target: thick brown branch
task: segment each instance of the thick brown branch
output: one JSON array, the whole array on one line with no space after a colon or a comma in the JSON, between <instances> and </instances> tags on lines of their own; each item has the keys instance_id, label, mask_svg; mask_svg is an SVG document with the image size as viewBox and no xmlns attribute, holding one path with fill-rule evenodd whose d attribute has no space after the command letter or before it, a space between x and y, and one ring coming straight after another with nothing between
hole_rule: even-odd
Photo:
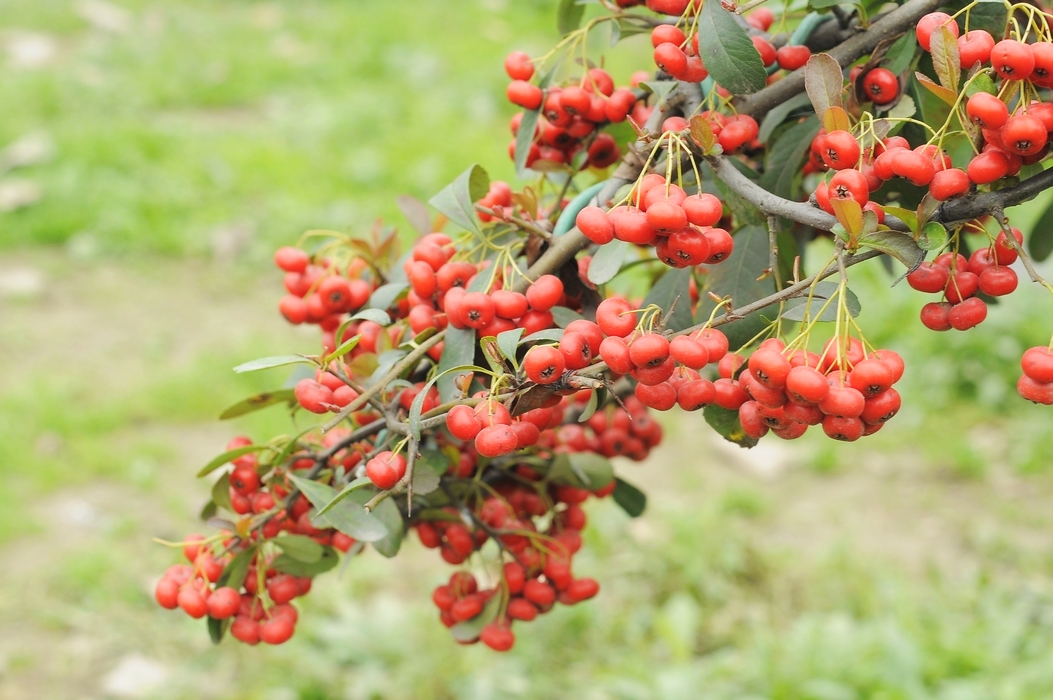
<instances>
[{"instance_id":1,"label":"thick brown branch","mask_svg":"<svg viewBox=\"0 0 1053 700\"><path fill-rule=\"evenodd\" d=\"M1053 188L1053 168L1042 172L1021 182L1016 186L988 193L974 193L968 196L946 202L938 209L934 216L935 219L950 226L972 220L983 215L1026 202L1034 198L1044 190Z\"/></svg>"}]
</instances>

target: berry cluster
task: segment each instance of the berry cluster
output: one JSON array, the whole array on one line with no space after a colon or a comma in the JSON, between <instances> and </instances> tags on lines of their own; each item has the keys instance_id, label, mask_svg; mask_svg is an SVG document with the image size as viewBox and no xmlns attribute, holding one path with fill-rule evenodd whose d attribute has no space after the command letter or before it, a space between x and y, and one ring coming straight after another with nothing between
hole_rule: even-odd
<instances>
[{"instance_id":1,"label":"berry cluster","mask_svg":"<svg viewBox=\"0 0 1053 700\"><path fill-rule=\"evenodd\" d=\"M477 638L463 639L467 643L481 642L498 651L506 651L513 646L512 620L530 621L553 608L556 602L572 605L595 596L600 586L593 578L576 578L572 572L572 559L582 546L580 531L586 526L586 515L579 505L592 495L605 496L613 490L613 485L594 494L582 489L563 485L542 493L524 484L508 483L498 488L493 496L483 499L471 519L474 529L460 521L455 513L449 513L450 519L418 522L415 528L422 544L439 550L444 560L455 565L462 563L493 534L507 559L500 568L500 577L490 589L480 590L474 576L464 571L454 573L447 584L436 588L432 597L444 625L449 627L477 618L491 599L500 608L494 619L483 627ZM528 481L538 481L540 476L526 465L516 468L518 476ZM546 532L538 532L537 521L548 518L550 524Z\"/></svg>"},{"instance_id":2,"label":"berry cluster","mask_svg":"<svg viewBox=\"0 0 1053 700\"><path fill-rule=\"evenodd\" d=\"M1053 349L1047 346L1038 346L1027 349L1023 354L1021 360L1021 366L1023 373L1017 384L1017 390L1021 397L1038 404L1053 405Z\"/></svg>"},{"instance_id":3,"label":"berry cluster","mask_svg":"<svg viewBox=\"0 0 1053 700\"><path fill-rule=\"evenodd\" d=\"M980 292L991 297L1008 295L1018 287L1018 275L1009 265L1018 259L1017 249L1007 245L1008 239L1002 231L989 247L979 248L968 259L963 255L951 252L942 253L931 262L925 262L907 276L908 285L921 292L942 294L945 301L928 303L921 309L921 321L927 328L937 331L957 330L963 331L979 325L987 317L987 304L975 294ZM1018 246L1023 243L1023 237L1019 230L1012 228L1012 232Z\"/></svg>"},{"instance_id":4,"label":"berry cluster","mask_svg":"<svg viewBox=\"0 0 1053 700\"><path fill-rule=\"evenodd\" d=\"M743 357L729 354L719 367L722 378L715 383L720 389L714 401L723 408L737 410L744 433L758 439L770 432L783 439L795 439L804 434L809 426L820 425L827 436L835 440L853 441L876 432L900 410L901 396L892 386L902 377L904 366L902 358L893 351L885 349L867 353L862 342L852 337L843 340L831 339L821 355L788 346L778 339L765 339L742 367Z\"/></svg>"},{"instance_id":5,"label":"berry cluster","mask_svg":"<svg viewBox=\"0 0 1053 700\"><path fill-rule=\"evenodd\" d=\"M703 264L716 264L728 259L734 248L733 238L725 229L716 227L723 217L723 205L716 196L706 193L688 194L678 185L668 182L663 176L652 173L645 176L631 194L631 204L615 207L608 211L596 206L585 207L577 214L576 223L580 231L592 242L603 245L616 239L643 246L653 246L658 258L671 267L681 268Z\"/></svg>"}]
</instances>

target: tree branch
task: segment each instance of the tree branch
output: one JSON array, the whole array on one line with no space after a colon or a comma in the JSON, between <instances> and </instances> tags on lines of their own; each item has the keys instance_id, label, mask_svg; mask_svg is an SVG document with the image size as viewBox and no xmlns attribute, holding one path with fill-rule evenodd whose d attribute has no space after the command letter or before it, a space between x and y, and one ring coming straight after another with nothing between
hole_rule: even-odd
<instances>
[{"instance_id":1,"label":"tree branch","mask_svg":"<svg viewBox=\"0 0 1053 700\"><path fill-rule=\"evenodd\" d=\"M1012 187L988 193L973 193L967 196L945 202L936 212L933 218L949 226L972 220L980 216L1029 201L1045 190L1053 187L1053 169L1049 169L1029 178Z\"/></svg>"},{"instance_id":2,"label":"tree branch","mask_svg":"<svg viewBox=\"0 0 1053 700\"><path fill-rule=\"evenodd\" d=\"M883 40L894 37L912 28L920 17L936 9L942 4L942 0L909 0L905 4L876 21L865 31L860 33L854 28L842 31L852 31L852 36L828 52L843 67L871 52ZM803 91L805 87L803 67L746 99L737 106L738 113L749 115L759 120L772 108Z\"/></svg>"}]
</instances>

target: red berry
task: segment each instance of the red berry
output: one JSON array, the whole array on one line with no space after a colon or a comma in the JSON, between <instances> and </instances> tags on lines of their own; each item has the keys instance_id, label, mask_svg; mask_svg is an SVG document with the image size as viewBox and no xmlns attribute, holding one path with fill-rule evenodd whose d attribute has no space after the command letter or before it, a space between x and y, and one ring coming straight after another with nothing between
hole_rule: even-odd
<instances>
[{"instance_id":1,"label":"red berry","mask_svg":"<svg viewBox=\"0 0 1053 700\"><path fill-rule=\"evenodd\" d=\"M917 269L907 275L906 279L909 285L915 290L927 293L940 293L946 288L950 275L948 269L930 262L923 262Z\"/></svg>"},{"instance_id":2,"label":"red berry","mask_svg":"<svg viewBox=\"0 0 1053 700\"><path fill-rule=\"evenodd\" d=\"M471 407L462 404L455 406L446 414L446 425L451 434L458 439L464 441L473 440L482 428L482 424Z\"/></svg>"},{"instance_id":3,"label":"red berry","mask_svg":"<svg viewBox=\"0 0 1053 700\"><path fill-rule=\"evenodd\" d=\"M1005 266L993 266L984 270L979 274L978 281L980 292L994 297L1006 295L1014 291L1018 285L1018 278L1016 273L1012 268Z\"/></svg>"},{"instance_id":4,"label":"red berry","mask_svg":"<svg viewBox=\"0 0 1053 700\"><path fill-rule=\"evenodd\" d=\"M276 615L268 619L259 623L259 639L265 643L275 645L282 644L293 636L295 622L288 617L283 615Z\"/></svg>"},{"instance_id":5,"label":"red berry","mask_svg":"<svg viewBox=\"0 0 1053 700\"><path fill-rule=\"evenodd\" d=\"M547 274L540 277L526 289L526 296L531 308L537 311L547 311L558 303L562 297L564 289L562 281L558 277Z\"/></svg>"},{"instance_id":6,"label":"red berry","mask_svg":"<svg viewBox=\"0 0 1053 700\"><path fill-rule=\"evenodd\" d=\"M1034 57L1026 44L1012 39L1006 39L996 43L991 52L991 62L993 69L1004 78L1009 79L1022 80L1028 78L1035 66Z\"/></svg>"},{"instance_id":7,"label":"red berry","mask_svg":"<svg viewBox=\"0 0 1053 700\"><path fill-rule=\"evenodd\" d=\"M208 613L208 604L206 599L199 590L192 586L185 586L179 592L177 598L178 606L192 618L199 619Z\"/></svg>"},{"instance_id":8,"label":"red berry","mask_svg":"<svg viewBox=\"0 0 1053 700\"><path fill-rule=\"evenodd\" d=\"M841 417L832 415L828 415L822 422L822 427L827 436L836 440L850 442L857 440L863 435L864 428L864 424L862 420L856 417Z\"/></svg>"},{"instance_id":9,"label":"red berry","mask_svg":"<svg viewBox=\"0 0 1053 700\"><path fill-rule=\"evenodd\" d=\"M1053 405L1053 383L1040 383L1025 375L1020 377L1017 384L1017 390L1021 397L1038 404L1049 405Z\"/></svg>"},{"instance_id":10,"label":"red berry","mask_svg":"<svg viewBox=\"0 0 1053 700\"><path fill-rule=\"evenodd\" d=\"M991 52L995 44L993 37L987 31L980 29L973 29L957 39L960 61L960 65L963 70L969 70L978 63L985 64L990 60Z\"/></svg>"},{"instance_id":11,"label":"red berry","mask_svg":"<svg viewBox=\"0 0 1053 700\"><path fill-rule=\"evenodd\" d=\"M1021 360L1021 367L1024 374L1035 381L1041 383L1048 383L1053 382L1053 353L1045 346L1036 346L1024 351Z\"/></svg>"},{"instance_id":12,"label":"red berry","mask_svg":"<svg viewBox=\"0 0 1053 700\"><path fill-rule=\"evenodd\" d=\"M717 264L724 261L732 254L734 247L734 241L731 235L725 230L721 228L711 228L705 232L705 237L709 247L709 256L705 261L706 264Z\"/></svg>"},{"instance_id":13,"label":"red berry","mask_svg":"<svg viewBox=\"0 0 1053 700\"><path fill-rule=\"evenodd\" d=\"M389 451L383 451L366 463L366 476L372 481L374 485L383 490L392 488L406 473L406 459L401 454L396 455Z\"/></svg>"},{"instance_id":14,"label":"red berry","mask_svg":"<svg viewBox=\"0 0 1053 700\"><path fill-rule=\"evenodd\" d=\"M811 50L806 46L793 45L780 47L776 52L776 59L782 69L789 71L794 71L804 66L807 62L811 55Z\"/></svg>"},{"instance_id":15,"label":"red berry","mask_svg":"<svg viewBox=\"0 0 1053 700\"><path fill-rule=\"evenodd\" d=\"M535 346L528 351L523 362L523 368L528 379L538 384L550 384L559 380L566 368L566 363L563 353L557 348L553 346Z\"/></svg>"},{"instance_id":16,"label":"red berry","mask_svg":"<svg viewBox=\"0 0 1053 700\"><path fill-rule=\"evenodd\" d=\"M483 428L475 439L474 446L481 456L491 458L510 453L516 449L518 441L516 434L510 426L498 424Z\"/></svg>"},{"instance_id":17,"label":"red berry","mask_svg":"<svg viewBox=\"0 0 1053 700\"><path fill-rule=\"evenodd\" d=\"M826 134L823 146L822 157L827 166L833 169L838 170L855 167L858 163L860 152L860 148L856 138L846 131L842 130L836 130Z\"/></svg>"},{"instance_id":18,"label":"red berry","mask_svg":"<svg viewBox=\"0 0 1053 700\"><path fill-rule=\"evenodd\" d=\"M310 257L306 252L298 248L289 246L278 248L274 255L274 260L277 267L286 272L299 273L303 273L307 268L310 262Z\"/></svg>"},{"instance_id":19,"label":"red berry","mask_svg":"<svg viewBox=\"0 0 1053 700\"><path fill-rule=\"evenodd\" d=\"M537 110L541 105L544 98L544 94L541 88L523 80L514 80L506 87L506 97L510 102L527 110Z\"/></svg>"},{"instance_id":20,"label":"red berry","mask_svg":"<svg viewBox=\"0 0 1053 700\"><path fill-rule=\"evenodd\" d=\"M212 618L219 619L224 619L234 616L240 607L241 597L237 590L225 586L216 589L209 598L208 603L209 614Z\"/></svg>"},{"instance_id":21,"label":"red berry","mask_svg":"<svg viewBox=\"0 0 1053 700\"><path fill-rule=\"evenodd\" d=\"M985 92L977 92L966 101L966 112L970 120L984 129L999 129L1005 124L1009 117L1008 109L1005 103L997 97Z\"/></svg>"},{"instance_id":22,"label":"red berry","mask_svg":"<svg viewBox=\"0 0 1053 700\"><path fill-rule=\"evenodd\" d=\"M929 185L930 194L938 201L943 201L966 194L970 187L970 179L966 172L956 167L936 172Z\"/></svg>"},{"instance_id":23,"label":"red berry","mask_svg":"<svg viewBox=\"0 0 1053 700\"><path fill-rule=\"evenodd\" d=\"M930 51L931 36L936 27L941 26L945 26L952 34L956 39L959 35L959 30L957 25L951 17L951 16L943 12L932 12L920 18L917 23L916 28L916 34L918 42L925 51Z\"/></svg>"},{"instance_id":24,"label":"red berry","mask_svg":"<svg viewBox=\"0 0 1053 700\"><path fill-rule=\"evenodd\" d=\"M588 206L581 210L576 217L576 225L583 235L591 241L601 245L611 242L614 238L614 225L604 210L596 206Z\"/></svg>"},{"instance_id":25,"label":"red berry","mask_svg":"<svg viewBox=\"0 0 1053 700\"><path fill-rule=\"evenodd\" d=\"M674 77L681 75L687 69L687 57L685 53L678 45L668 42L661 44L654 48L653 56L655 64L662 70Z\"/></svg>"},{"instance_id":26,"label":"red berry","mask_svg":"<svg viewBox=\"0 0 1053 700\"><path fill-rule=\"evenodd\" d=\"M534 73L534 67L530 59L529 55L522 51L513 51L504 59L504 65L506 72L511 79L516 80L530 80Z\"/></svg>"},{"instance_id":27,"label":"red berry","mask_svg":"<svg viewBox=\"0 0 1053 700\"><path fill-rule=\"evenodd\" d=\"M859 170L851 169L845 169L839 171L832 177L828 186L828 194L830 198L844 200L853 199L862 207L869 199L869 188L866 178Z\"/></svg>"},{"instance_id":28,"label":"red berry","mask_svg":"<svg viewBox=\"0 0 1053 700\"><path fill-rule=\"evenodd\" d=\"M497 622L492 622L483 627L480 633L480 640L489 647L496 651L508 651L513 647L515 640L514 635L508 624L500 624Z\"/></svg>"},{"instance_id":29,"label":"red berry","mask_svg":"<svg viewBox=\"0 0 1053 700\"><path fill-rule=\"evenodd\" d=\"M1009 170L1009 161L1005 153L999 150L990 150L981 153L971 159L967 167L967 173L971 181L975 184L988 184L1006 176Z\"/></svg>"},{"instance_id":30,"label":"red berry","mask_svg":"<svg viewBox=\"0 0 1053 700\"><path fill-rule=\"evenodd\" d=\"M630 358L636 367L654 367L663 363L669 356L669 342L663 335L652 333L635 339L629 346Z\"/></svg>"},{"instance_id":31,"label":"red berry","mask_svg":"<svg viewBox=\"0 0 1053 700\"><path fill-rule=\"evenodd\" d=\"M169 578L160 578L155 588L155 598L159 605L167 609L174 609L179 607L178 598L180 588L177 582Z\"/></svg>"},{"instance_id":32,"label":"red berry","mask_svg":"<svg viewBox=\"0 0 1053 700\"><path fill-rule=\"evenodd\" d=\"M952 328L961 331L967 330L980 324L987 317L987 307L983 300L975 297L965 300L951 308L948 313L948 321Z\"/></svg>"},{"instance_id":33,"label":"red berry","mask_svg":"<svg viewBox=\"0 0 1053 700\"><path fill-rule=\"evenodd\" d=\"M886 68L878 67L869 71L863 80L863 91L875 105L884 105L893 101L899 95L899 83L895 75Z\"/></svg>"}]
</instances>

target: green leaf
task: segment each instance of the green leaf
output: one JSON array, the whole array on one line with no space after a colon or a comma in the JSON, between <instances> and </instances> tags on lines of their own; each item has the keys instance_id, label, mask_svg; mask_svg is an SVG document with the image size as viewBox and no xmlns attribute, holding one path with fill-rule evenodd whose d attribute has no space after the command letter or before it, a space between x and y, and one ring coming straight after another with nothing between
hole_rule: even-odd
<instances>
[{"instance_id":1,"label":"green leaf","mask_svg":"<svg viewBox=\"0 0 1053 700\"><path fill-rule=\"evenodd\" d=\"M453 182L432 198L429 203L453 222L466 230L478 232L478 225L474 210L474 203L486 195L490 184L490 179L485 169L477 164L473 164L456 178Z\"/></svg>"},{"instance_id":2,"label":"green leaf","mask_svg":"<svg viewBox=\"0 0 1053 700\"><path fill-rule=\"evenodd\" d=\"M740 307L775 293L774 279L770 276L762 280L757 279L769 265L769 253L768 232L764 226L748 226L739 230L734 236L735 248L731 256L721 264L710 267L707 277L707 290L715 293L718 297L731 296L735 307ZM732 347L739 347L759 332L768 323L759 312L720 327L728 337ZM697 316L701 319L706 319L716 304L704 294Z\"/></svg>"},{"instance_id":3,"label":"green leaf","mask_svg":"<svg viewBox=\"0 0 1053 700\"><path fill-rule=\"evenodd\" d=\"M521 178L525 176L526 164L534 139L536 128L540 114L540 110L524 110L522 119L516 136L514 156L514 164L517 172Z\"/></svg>"},{"instance_id":4,"label":"green leaf","mask_svg":"<svg viewBox=\"0 0 1053 700\"><path fill-rule=\"evenodd\" d=\"M884 67L896 75L899 75L908 69L914 57L917 46L916 33L912 30L908 30L891 45L884 58Z\"/></svg>"},{"instance_id":5,"label":"green leaf","mask_svg":"<svg viewBox=\"0 0 1053 700\"><path fill-rule=\"evenodd\" d=\"M404 536L404 521L392 497L388 498L378 504L372 513L376 518L387 529L388 535L372 542L373 546L381 555L389 558L395 556L399 550ZM357 492L351 496L351 500L363 504L371 498L372 494L365 492Z\"/></svg>"},{"instance_id":6,"label":"green leaf","mask_svg":"<svg viewBox=\"0 0 1053 700\"><path fill-rule=\"evenodd\" d=\"M325 356L322 363L323 367L329 367L332 360L342 357L353 350L357 346L361 339L361 335L355 335L344 342L331 353Z\"/></svg>"},{"instance_id":7,"label":"green leaf","mask_svg":"<svg viewBox=\"0 0 1053 700\"><path fill-rule=\"evenodd\" d=\"M916 113L917 108L913 98L907 94L902 94L895 104L888 112L887 116L892 119L906 119L912 117Z\"/></svg>"},{"instance_id":8,"label":"green leaf","mask_svg":"<svg viewBox=\"0 0 1053 700\"><path fill-rule=\"evenodd\" d=\"M1027 238L1027 246L1032 257L1037 261L1045 261L1053 251L1053 203L1041 215Z\"/></svg>"},{"instance_id":9,"label":"green leaf","mask_svg":"<svg viewBox=\"0 0 1053 700\"><path fill-rule=\"evenodd\" d=\"M323 516L312 518L312 522L317 526L335 528L349 536L365 542L373 542L384 538L389 534L385 525L372 514L365 511L360 505L349 500L343 500ZM288 477L315 508L321 509L334 499L337 493L333 487L290 474Z\"/></svg>"},{"instance_id":10,"label":"green leaf","mask_svg":"<svg viewBox=\"0 0 1053 700\"><path fill-rule=\"evenodd\" d=\"M576 320L583 320L584 318L581 314L566 307L560 306L555 306L550 309L555 322L560 328L564 328L572 322Z\"/></svg>"},{"instance_id":11,"label":"green leaf","mask_svg":"<svg viewBox=\"0 0 1053 700\"><path fill-rule=\"evenodd\" d=\"M973 78L966 89L966 95L970 97L980 92L985 92L993 95L997 95L997 86L987 73L980 73Z\"/></svg>"},{"instance_id":12,"label":"green leaf","mask_svg":"<svg viewBox=\"0 0 1053 700\"><path fill-rule=\"evenodd\" d=\"M557 26L561 35L566 35L578 29L584 14L585 6L578 4L576 0L561 0L558 10L557 19Z\"/></svg>"},{"instance_id":13,"label":"green leaf","mask_svg":"<svg viewBox=\"0 0 1053 700\"><path fill-rule=\"evenodd\" d=\"M409 288L408 282L391 282L378 287L372 294L367 305L369 309L374 309L383 311L393 306L398 298Z\"/></svg>"},{"instance_id":14,"label":"green leaf","mask_svg":"<svg viewBox=\"0 0 1053 700\"><path fill-rule=\"evenodd\" d=\"M839 286L836 282L824 281L816 285L810 304L807 296L794 298L787 301L782 318L791 321L804 321L806 309L811 315L809 320L816 320L822 322L832 322L836 320L837 312L837 301L832 302L821 315L816 315L828 300L836 294ZM861 310L861 304L856 294L846 287L845 294L845 300L846 306L851 316L857 317Z\"/></svg>"},{"instance_id":15,"label":"green leaf","mask_svg":"<svg viewBox=\"0 0 1053 700\"><path fill-rule=\"evenodd\" d=\"M714 80L733 94L749 94L763 89L766 84L767 74L759 53L742 27L719 2L704 2L698 21L699 55Z\"/></svg>"},{"instance_id":16,"label":"green leaf","mask_svg":"<svg viewBox=\"0 0 1053 700\"><path fill-rule=\"evenodd\" d=\"M689 268L671 269L663 275L651 289L642 303L641 309L655 303L669 317L665 319L665 327L674 331L678 331L693 325L689 287L692 271L690 267ZM668 313L672 307L672 314Z\"/></svg>"},{"instance_id":17,"label":"green leaf","mask_svg":"<svg viewBox=\"0 0 1053 700\"><path fill-rule=\"evenodd\" d=\"M456 380L458 374L447 371L456 367L473 365L477 347L475 330L470 328L460 329L448 327L444 339L444 347L437 370L440 376L436 383L442 403L448 402L457 396Z\"/></svg>"},{"instance_id":18,"label":"green leaf","mask_svg":"<svg viewBox=\"0 0 1053 700\"><path fill-rule=\"evenodd\" d=\"M582 452L557 455L547 476L554 482L594 491L608 485L614 478L613 467L607 459L595 453Z\"/></svg>"},{"instance_id":19,"label":"green leaf","mask_svg":"<svg viewBox=\"0 0 1053 700\"><path fill-rule=\"evenodd\" d=\"M459 623L450 628L450 632L456 641L467 643L477 640L483 628L497 617L501 606L502 595L494 595L488 600L480 614L470 620Z\"/></svg>"},{"instance_id":20,"label":"green leaf","mask_svg":"<svg viewBox=\"0 0 1053 700\"><path fill-rule=\"evenodd\" d=\"M283 356L275 356L263 358L244 363L233 368L233 372L240 373L252 372L275 367L301 363L316 364L313 360L301 355L285 355Z\"/></svg>"},{"instance_id":21,"label":"green leaf","mask_svg":"<svg viewBox=\"0 0 1053 700\"><path fill-rule=\"evenodd\" d=\"M676 80L667 80L665 81L657 80L642 82L638 86L657 96L660 103L664 103L668 96L678 83Z\"/></svg>"},{"instance_id":22,"label":"green leaf","mask_svg":"<svg viewBox=\"0 0 1053 700\"><path fill-rule=\"evenodd\" d=\"M645 511L647 499L645 494L636 487L620 478L615 479L616 485L612 495L615 502L631 517L638 517Z\"/></svg>"},{"instance_id":23,"label":"green leaf","mask_svg":"<svg viewBox=\"0 0 1053 700\"><path fill-rule=\"evenodd\" d=\"M414 399L409 410L408 421L411 436L417 440L421 439L423 404L432 386L444 377L451 376L455 378L465 373L469 373L475 370L474 365L459 365L444 370L434 376L423 386Z\"/></svg>"},{"instance_id":24,"label":"green leaf","mask_svg":"<svg viewBox=\"0 0 1053 700\"><path fill-rule=\"evenodd\" d=\"M207 627L211 641L215 644L219 644L232 622L232 618L227 618L222 620L209 616L207 622Z\"/></svg>"},{"instance_id":25,"label":"green leaf","mask_svg":"<svg viewBox=\"0 0 1053 700\"><path fill-rule=\"evenodd\" d=\"M372 480L367 477L360 477L352 481L345 486L335 495L333 499L324 506L316 511L315 517L323 516L327 513L341 501L350 494L358 490L372 485Z\"/></svg>"},{"instance_id":26,"label":"green leaf","mask_svg":"<svg viewBox=\"0 0 1053 700\"><path fill-rule=\"evenodd\" d=\"M322 555L323 547L312 539L302 535L283 535L270 540L273 544L281 549L286 555L303 563L313 563L319 560Z\"/></svg>"},{"instance_id":27,"label":"green leaf","mask_svg":"<svg viewBox=\"0 0 1053 700\"><path fill-rule=\"evenodd\" d=\"M420 469L419 464L415 464L414 473L412 481L412 488L414 496L430 494L439 488L440 484L440 476L427 469Z\"/></svg>"},{"instance_id":28,"label":"green leaf","mask_svg":"<svg viewBox=\"0 0 1053 700\"><path fill-rule=\"evenodd\" d=\"M220 414L219 419L224 420L232 419L274 405L282 403L290 403L295 401L295 394L293 389L280 389L266 392L244 399L228 407Z\"/></svg>"},{"instance_id":29,"label":"green leaf","mask_svg":"<svg viewBox=\"0 0 1053 700\"><path fill-rule=\"evenodd\" d=\"M229 491L230 487L230 473L223 473L213 486L211 491L212 503L229 511L233 510L232 504Z\"/></svg>"},{"instance_id":30,"label":"green leaf","mask_svg":"<svg viewBox=\"0 0 1053 700\"><path fill-rule=\"evenodd\" d=\"M762 143L767 143L774 130L785 121L788 115L795 110L799 110L810 105L810 99L807 94L801 93L769 110L763 119L760 125L758 139Z\"/></svg>"},{"instance_id":31,"label":"green leaf","mask_svg":"<svg viewBox=\"0 0 1053 700\"><path fill-rule=\"evenodd\" d=\"M969 11L969 29L984 29L997 39L1004 35L1007 19L1007 7L999 0L982 0Z\"/></svg>"},{"instance_id":32,"label":"green leaf","mask_svg":"<svg viewBox=\"0 0 1053 700\"><path fill-rule=\"evenodd\" d=\"M241 587L245 579L252 559L256 552L256 547L254 546L246 550L237 554L224 569L216 583L217 587L228 586L237 589Z\"/></svg>"},{"instance_id":33,"label":"green leaf","mask_svg":"<svg viewBox=\"0 0 1053 700\"><path fill-rule=\"evenodd\" d=\"M320 546L321 554L315 562L303 562L287 554L283 554L276 558L270 567L275 570L295 576L304 577L312 577L328 571L336 567L339 562L339 556L331 546Z\"/></svg>"},{"instance_id":34,"label":"green leaf","mask_svg":"<svg viewBox=\"0 0 1053 700\"><path fill-rule=\"evenodd\" d=\"M207 475L226 464L237 458L250 453L274 449L266 445L248 445L227 451L217 456L198 472L197 477L200 478Z\"/></svg>"},{"instance_id":35,"label":"green leaf","mask_svg":"<svg viewBox=\"0 0 1053 700\"><path fill-rule=\"evenodd\" d=\"M623 265L629 245L626 241L616 240L599 247L589 264L588 275L589 281L596 285L605 284L615 277Z\"/></svg>"},{"instance_id":36,"label":"green leaf","mask_svg":"<svg viewBox=\"0 0 1053 700\"><path fill-rule=\"evenodd\" d=\"M554 329L547 329L533 333L522 340L521 343L529 343L541 341L560 341L562 338L565 332L563 328L556 328Z\"/></svg>"},{"instance_id":37,"label":"green leaf","mask_svg":"<svg viewBox=\"0 0 1053 700\"><path fill-rule=\"evenodd\" d=\"M392 322L391 318L387 312L383 310L375 308L367 308L358 312L351 316L351 320L368 320L376 323L382 326L389 326Z\"/></svg>"},{"instance_id":38,"label":"green leaf","mask_svg":"<svg viewBox=\"0 0 1053 700\"><path fill-rule=\"evenodd\" d=\"M945 245L948 239L948 234L946 228L941 224L934 221L930 221L923 226L917 238L917 244L922 250L929 251L940 249Z\"/></svg>"},{"instance_id":39,"label":"green leaf","mask_svg":"<svg viewBox=\"0 0 1053 700\"><path fill-rule=\"evenodd\" d=\"M908 270L914 270L924 258L924 252L915 241L913 237L907 234L893 231L878 231L861 237L859 241L860 245L882 251L895 258L905 265Z\"/></svg>"},{"instance_id":40,"label":"green leaf","mask_svg":"<svg viewBox=\"0 0 1053 700\"><path fill-rule=\"evenodd\" d=\"M582 411L577 420L578 423L583 423L589 420L600 405L599 397L600 389L591 391L585 407Z\"/></svg>"},{"instance_id":41,"label":"green leaf","mask_svg":"<svg viewBox=\"0 0 1053 700\"><path fill-rule=\"evenodd\" d=\"M919 228L919 223L916 212L905 208L889 206L884 206L883 208L886 214L894 216L902 221L913 232L917 232Z\"/></svg>"},{"instance_id":42,"label":"green leaf","mask_svg":"<svg viewBox=\"0 0 1053 700\"><path fill-rule=\"evenodd\" d=\"M729 441L745 448L750 448L756 445L758 441L746 435L743 430L739 420L737 411L722 408L713 403L703 408L703 414L706 421L716 432Z\"/></svg>"},{"instance_id":43,"label":"green leaf","mask_svg":"<svg viewBox=\"0 0 1053 700\"><path fill-rule=\"evenodd\" d=\"M811 56L806 63L804 70L806 91L817 115L823 115L829 107L843 107L842 95L844 79L842 70L836 59L826 53L819 53Z\"/></svg>"},{"instance_id":44,"label":"green leaf","mask_svg":"<svg viewBox=\"0 0 1053 700\"><path fill-rule=\"evenodd\" d=\"M518 370L517 349L524 332L524 328L516 328L516 329L499 333L497 337L497 345L503 356L512 363L514 367Z\"/></svg>"},{"instance_id":45,"label":"green leaf","mask_svg":"<svg viewBox=\"0 0 1053 700\"><path fill-rule=\"evenodd\" d=\"M818 117L812 116L783 132L773 146L769 148L764 173L757 183L767 190L784 198L792 198L797 180L800 174L801 164L819 127Z\"/></svg>"}]
</instances>

